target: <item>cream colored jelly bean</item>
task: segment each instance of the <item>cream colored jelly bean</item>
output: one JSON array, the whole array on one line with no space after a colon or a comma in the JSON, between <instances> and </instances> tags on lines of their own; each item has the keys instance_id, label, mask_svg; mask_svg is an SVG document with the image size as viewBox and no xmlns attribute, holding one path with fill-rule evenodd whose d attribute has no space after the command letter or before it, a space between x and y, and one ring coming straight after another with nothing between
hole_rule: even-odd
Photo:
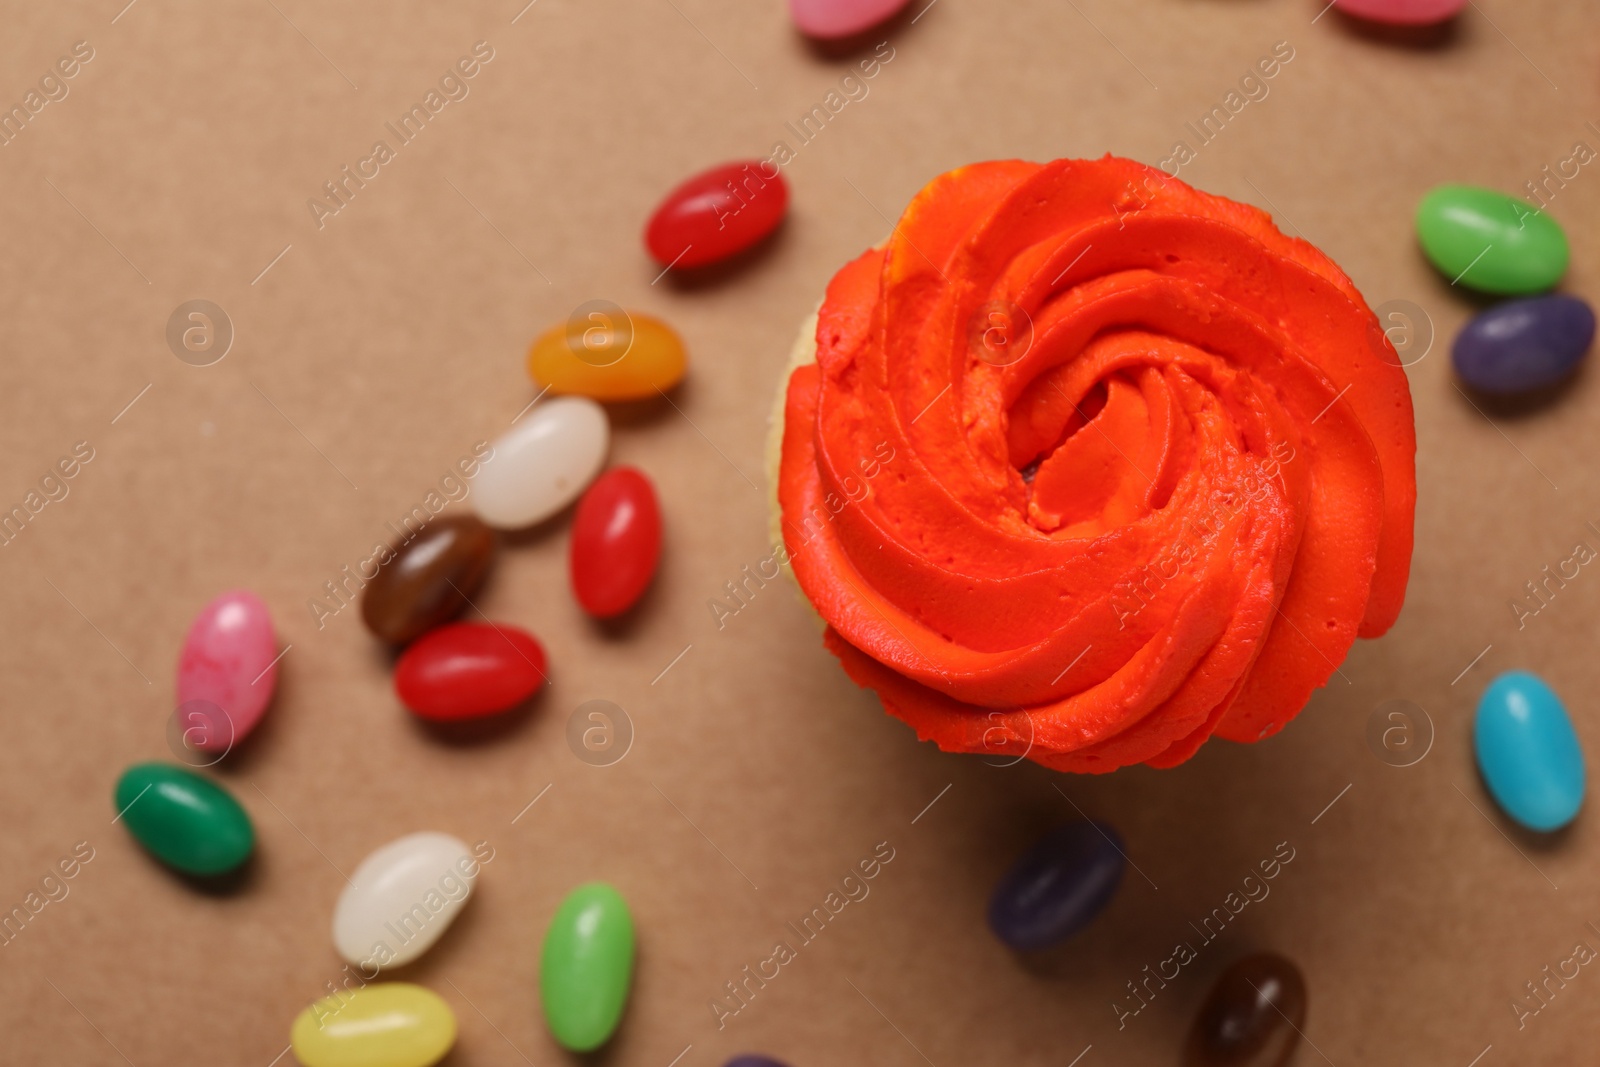
<instances>
[{"instance_id":1,"label":"cream colored jelly bean","mask_svg":"<svg viewBox=\"0 0 1600 1067\"><path fill-rule=\"evenodd\" d=\"M555 515L575 499L602 468L609 445L609 425L604 410L595 402L582 396L565 396L541 400L507 432L492 443L493 462L483 466L472 498L477 515L488 525L502 529L521 529Z\"/></svg>"},{"instance_id":2,"label":"cream colored jelly bean","mask_svg":"<svg viewBox=\"0 0 1600 1067\"><path fill-rule=\"evenodd\" d=\"M375 850L354 871L335 908L332 930L335 947L347 961L369 969L400 966L418 958L440 938L468 901L479 866L467 844L446 833L420 832L403 836Z\"/></svg>"},{"instance_id":3,"label":"cream colored jelly bean","mask_svg":"<svg viewBox=\"0 0 1600 1067\"><path fill-rule=\"evenodd\" d=\"M301 1012L292 1025L291 1038L292 1052L304 1067L430 1067L444 1057L456 1042L457 1026L453 1012L441 998L424 987L409 983L389 982L368 985L319 1000Z\"/></svg>"}]
</instances>

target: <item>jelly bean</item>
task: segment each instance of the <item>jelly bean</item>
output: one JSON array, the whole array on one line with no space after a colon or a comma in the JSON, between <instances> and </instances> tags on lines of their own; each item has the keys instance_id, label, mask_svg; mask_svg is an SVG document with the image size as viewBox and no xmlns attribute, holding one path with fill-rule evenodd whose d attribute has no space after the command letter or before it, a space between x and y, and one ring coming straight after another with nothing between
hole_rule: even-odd
<instances>
[{"instance_id":1,"label":"jelly bean","mask_svg":"<svg viewBox=\"0 0 1600 1067\"><path fill-rule=\"evenodd\" d=\"M360 864L341 893L334 912L332 929L334 945L342 957L366 971L404 965L419 957L439 939L465 905L473 889L478 865L466 843L448 834L426 831L405 835L375 850Z\"/></svg>"},{"instance_id":2,"label":"jelly bean","mask_svg":"<svg viewBox=\"0 0 1600 1067\"><path fill-rule=\"evenodd\" d=\"M577 600L586 612L600 618L614 617L630 608L646 590L654 574L660 554L663 521L651 482L642 472L630 467L617 467L599 477L580 500L573 525L570 559L571 581Z\"/></svg>"},{"instance_id":3,"label":"jelly bean","mask_svg":"<svg viewBox=\"0 0 1600 1067\"><path fill-rule=\"evenodd\" d=\"M1577 814L1583 799L1586 780L1585 762L1578 738L1561 700L1541 678L1529 672L1513 671L1497 676L1480 698L1474 723L1474 747L1478 766L1489 792L1508 816L1531 830L1551 831L1568 824Z\"/></svg>"},{"instance_id":4,"label":"jelly bean","mask_svg":"<svg viewBox=\"0 0 1600 1067\"><path fill-rule=\"evenodd\" d=\"M458 1028L453 1011L438 995L423 987L405 982L379 982L348 989L319 1000L302 1011L292 1023L291 1049L303 1067L430 1067L444 1057L455 1043Z\"/></svg>"},{"instance_id":5,"label":"jelly bean","mask_svg":"<svg viewBox=\"0 0 1600 1067\"><path fill-rule=\"evenodd\" d=\"M1336 8L1350 15L1377 22L1400 26L1423 26L1437 24L1454 17L1466 8L1469 0L1337 0Z\"/></svg>"},{"instance_id":6,"label":"jelly bean","mask_svg":"<svg viewBox=\"0 0 1600 1067\"><path fill-rule=\"evenodd\" d=\"M1020 951L1041 949L1062 942L1088 925L1108 904L1121 881L1126 862L1116 830L1103 824L1081 821L1060 827L1022 854L998 884L989 904L988 921L994 933L1006 944Z\"/></svg>"},{"instance_id":7,"label":"jelly bean","mask_svg":"<svg viewBox=\"0 0 1600 1067\"><path fill-rule=\"evenodd\" d=\"M1449 184L1436 187L1421 201L1415 219L1422 248L1435 266L1454 282L1486 292L1507 295L1525 295L1547 291L1561 279L1569 261L1568 241L1558 222L1532 204L1487 188Z\"/></svg>"},{"instance_id":8,"label":"jelly bean","mask_svg":"<svg viewBox=\"0 0 1600 1067\"><path fill-rule=\"evenodd\" d=\"M704 266L730 257L756 244L778 228L786 213L790 192L776 165L762 159L723 164L695 175L670 192L649 221L644 240L651 255L662 265L683 268Z\"/></svg>"},{"instance_id":9,"label":"jelly bean","mask_svg":"<svg viewBox=\"0 0 1600 1067\"><path fill-rule=\"evenodd\" d=\"M727 1062L723 1067L789 1067L784 1062L769 1057L757 1054L747 1054L735 1057Z\"/></svg>"},{"instance_id":10,"label":"jelly bean","mask_svg":"<svg viewBox=\"0 0 1600 1067\"><path fill-rule=\"evenodd\" d=\"M1230 965L1212 986L1190 1029L1182 1058L1183 1067L1285 1067L1297 1049L1306 1020L1308 1000L1304 979L1294 963L1271 952L1247 956Z\"/></svg>"},{"instance_id":11,"label":"jelly bean","mask_svg":"<svg viewBox=\"0 0 1600 1067\"><path fill-rule=\"evenodd\" d=\"M579 394L605 403L651 398L673 387L683 378L687 363L686 349L675 331L663 321L648 315L592 311L587 319L572 319L541 334L530 348L527 366L532 381L556 394Z\"/></svg>"},{"instance_id":12,"label":"jelly bean","mask_svg":"<svg viewBox=\"0 0 1600 1067\"><path fill-rule=\"evenodd\" d=\"M634 926L627 904L615 888L603 883L590 883L577 888L561 903L545 935L540 968L540 994L547 1025L559 1044L574 1052L588 1052L608 1041L622 1017L631 981L635 945Z\"/></svg>"},{"instance_id":13,"label":"jelly bean","mask_svg":"<svg viewBox=\"0 0 1600 1067\"><path fill-rule=\"evenodd\" d=\"M1552 386L1568 376L1587 353L1596 332L1596 317L1587 302L1562 294L1508 301L1478 314L1462 329L1453 346L1453 362L1458 375L1472 387L1488 393L1511 394Z\"/></svg>"},{"instance_id":14,"label":"jelly bean","mask_svg":"<svg viewBox=\"0 0 1600 1067\"><path fill-rule=\"evenodd\" d=\"M808 36L826 40L845 38L864 32L892 17L908 5L909 0L789 0L790 13L798 29Z\"/></svg>"},{"instance_id":15,"label":"jelly bean","mask_svg":"<svg viewBox=\"0 0 1600 1067\"><path fill-rule=\"evenodd\" d=\"M396 666L394 680L396 691L403 705L421 717L444 722L474 718L510 710L531 698L546 679L546 657L541 644L530 634L510 624L453 623L431 631L404 650Z\"/></svg>"},{"instance_id":16,"label":"jelly bean","mask_svg":"<svg viewBox=\"0 0 1600 1067\"><path fill-rule=\"evenodd\" d=\"M496 553L496 533L473 516L456 515L434 518L399 548L380 553L381 565L362 591L361 612L365 625L377 637L393 644L405 644L452 618L464 608L485 579Z\"/></svg>"},{"instance_id":17,"label":"jelly bean","mask_svg":"<svg viewBox=\"0 0 1600 1067\"><path fill-rule=\"evenodd\" d=\"M128 768L118 780L113 794L118 817L142 846L165 864L189 875L208 876L226 873L242 865L253 851L255 836L249 815L230 793L210 780L186 768L162 763L143 763Z\"/></svg>"},{"instance_id":18,"label":"jelly bean","mask_svg":"<svg viewBox=\"0 0 1600 1067\"><path fill-rule=\"evenodd\" d=\"M507 530L526 527L557 514L578 496L603 465L609 443L609 427L604 409L588 398L567 395L539 403L492 446L493 462L483 467L479 475L474 507L480 518L491 526Z\"/></svg>"},{"instance_id":19,"label":"jelly bean","mask_svg":"<svg viewBox=\"0 0 1600 1067\"><path fill-rule=\"evenodd\" d=\"M224 752L255 728L271 701L276 686L278 647L270 615L264 603L251 592L240 590L222 594L207 604L191 625L181 649L177 675L177 701L184 710L185 743L206 751Z\"/></svg>"}]
</instances>

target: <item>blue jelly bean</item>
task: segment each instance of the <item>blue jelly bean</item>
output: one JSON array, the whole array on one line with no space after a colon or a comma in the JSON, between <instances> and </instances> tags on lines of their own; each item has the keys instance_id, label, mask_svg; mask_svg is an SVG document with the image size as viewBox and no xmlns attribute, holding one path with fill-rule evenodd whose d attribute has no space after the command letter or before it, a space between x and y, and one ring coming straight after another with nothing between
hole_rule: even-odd
<instances>
[{"instance_id":1,"label":"blue jelly bean","mask_svg":"<svg viewBox=\"0 0 1600 1067\"><path fill-rule=\"evenodd\" d=\"M1483 312L1468 322L1454 341L1452 356L1457 373L1470 386L1490 394L1514 394L1555 385L1572 373L1588 351L1596 332L1596 316L1587 303L1568 295L1551 295L1506 302Z\"/></svg>"},{"instance_id":2,"label":"blue jelly bean","mask_svg":"<svg viewBox=\"0 0 1600 1067\"><path fill-rule=\"evenodd\" d=\"M1561 828L1576 816L1583 800L1586 778L1584 759L1576 733L1561 700L1543 680L1531 673L1515 670L1501 675L1488 686L1479 702L1474 725L1474 749L1480 772L1491 795L1508 816L1527 828L1544 832Z\"/></svg>"},{"instance_id":3,"label":"blue jelly bean","mask_svg":"<svg viewBox=\"0 0 1600 1067\"><path fill-rule=\"evenodd\" d=\"M1126 863L1119 834L1109 826L1081 820L1057 829L1023 853L999 882L989 904L988 919L991 929L1003 942L1020 951L1039 950L1064 941L1088 925L1109 903L1122 879Z\"/></svg>"}]
</instances>

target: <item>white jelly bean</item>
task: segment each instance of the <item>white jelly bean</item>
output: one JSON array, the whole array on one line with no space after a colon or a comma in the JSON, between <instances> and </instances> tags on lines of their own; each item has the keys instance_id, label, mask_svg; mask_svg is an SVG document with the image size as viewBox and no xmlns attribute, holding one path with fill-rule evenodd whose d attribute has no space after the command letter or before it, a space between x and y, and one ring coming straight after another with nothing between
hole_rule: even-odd
<instances>
[{"instance_id":1,"label":"white jelly bean","mask_svg":"<svg viewBox=\"0 0 1600 1067\"><path fill-rule=\"evenodd\" d=\"M517 529L537 523L560 511L577 497L601 469L608 451L609 429L605 410L592 400L579 396L565 396L541 401L509 431L493 442L492 460L482 467L474 490L475 510L484 523L502 529Z\"/></svg>"},{"instance_id":2,"label":"white jelly bean","mask_svg":"<svg viewBox=\"0 0 1600 1067\"><path fill-rule=\"evenodd\" d=\"M353 873L337 904L332 929L335 948L348 961L370 969L403 965L421 956L446 930L470 897L479 864L466 844L450 834L424 831L407 835L374 850Z\"/></svg>"}]
</instances>

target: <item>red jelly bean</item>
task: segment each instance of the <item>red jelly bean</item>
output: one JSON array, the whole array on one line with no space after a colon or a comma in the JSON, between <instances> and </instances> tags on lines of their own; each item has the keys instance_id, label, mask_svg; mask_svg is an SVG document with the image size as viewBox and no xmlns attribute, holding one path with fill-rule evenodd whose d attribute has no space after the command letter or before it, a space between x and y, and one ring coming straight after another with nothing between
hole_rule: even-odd
<instances>
[{"instance_id":1,"label":"red jelly bean","mask_svg":"<svg viewBox=\"0 0 1600 1067\"><path fill-rule=\"evenodd\" d=\"M697 174L673 190L656 210L645 230L645 243L651 255L661 264L681 268L699 267L728 258L754 245L775 230L786 214L789 192L777 166L766 160L748 160L722 165Z\"/></svg>"},{"instance_id":2,"label":"red jelly bean","mask_svg":"<svg viewBox=\"0 0 1600 1067\"><path fill-rule=\"evenodd\" d=\"M574 521L570 559L572 586L582 608L593 616L608 618L626 611L642 596L654 575L661 549L662 521L656 495L647 476L631 467L617 467L606 472L590 486L579 502Z\"/></svg>"},{"instance_id":3,"label":"red jelly bean","mask_svg":"<svg viewBox=\"0 0 1600 1067\"><path fill-rule=\"evenodd\" d=\"M419 716L438 721L454 721L488 715L512 709L532 696L545 681L547 660L542 646L531 634L508 624L455 623L431 630L409 646L399 659L395 673L395 688L403 704Z\"/></svg>"}]
</instances>

